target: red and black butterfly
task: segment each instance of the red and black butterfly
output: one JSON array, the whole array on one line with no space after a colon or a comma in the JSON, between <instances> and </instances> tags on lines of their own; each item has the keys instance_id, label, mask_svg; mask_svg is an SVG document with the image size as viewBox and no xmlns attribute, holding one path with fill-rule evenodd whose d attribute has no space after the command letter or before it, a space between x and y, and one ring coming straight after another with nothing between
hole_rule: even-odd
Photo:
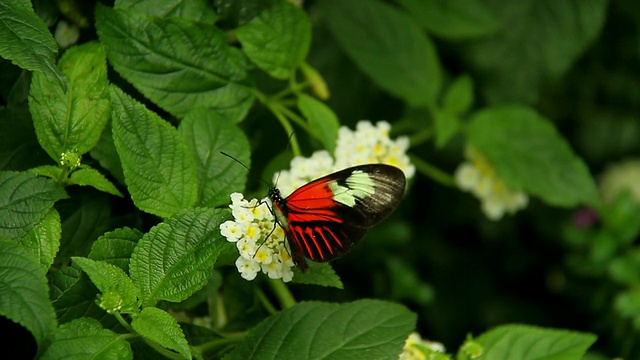
<instances>
[{"instance_id":1,"label":"red and black butterfly","mask_svg":"<svg viewBox=\"0 0 640 360\"><path fill-rule=\"evenodd\" d=\"M352 249L365 235L368 229L382 221L397 207L405 191L406 180L403 171L393 166L382 164L369 164L347 168L312 181L300 187L284 199L277 188L273 187L269 190L269 197L274 205L274 213L277 221L285 231L294 263L304 271L307 267L306 257L320 263L338 258Z\"/></svg>"}]
</instances>

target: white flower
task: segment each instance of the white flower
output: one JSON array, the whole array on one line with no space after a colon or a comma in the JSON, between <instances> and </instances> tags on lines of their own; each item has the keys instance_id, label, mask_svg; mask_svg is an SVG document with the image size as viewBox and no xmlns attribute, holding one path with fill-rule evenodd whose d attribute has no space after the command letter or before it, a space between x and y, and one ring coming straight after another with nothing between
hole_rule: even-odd
<instances>
[{"instance_id":1,"label":"white flower","mask_svg":"<svg viewBox=\"0 0 640 360\"><path fill-rule=\"evenodd\" d=\"M222 235L227 238L228 241L233 242L237 242L243 234L244 230L242 226L234 221L227 221L220 225L220 230Z\"/></svg>"},{"instance_id":2,"label":"white flower","mask_svg":"<svg viewBox=\"0 0 640 360\"><path fill-rule=\"evenodd\" d=\"M260 266L255 262L251 260L247 259L243 257L239 257L235 262L236 266L240 273L243 278L249 281L254 280L257 274L260 270Z\"/></svg>"},{"instance_id":3,"label":"white flower","mask_svg":"<svg viewBox=\"0 0 640 360\"><path fill-rule=\"evenodd\" d=\"M469 147L465 150L465 154L469 161L462 163L456 171L454 176L456 183L461 190L470 192L480 199L481 203L481 209L490 220L499 220L507 213L512 214L527 206L528 202L528 196L523 192L511 188L500 179L493 169L490 163L475 148Z\"/></svg>"},{"instance_id":4,"label":"white flower","mask_svg":"<svg viewBox=\"0 0 640 360\"><path fill-rule=\"evenodd\" d=\"M605 203L611 203L615 200L617 196L626 191L637 204L640 204L640 160L636 159L628 159L618 163L608 165L605 171L601 176L599 180L599 184L600 192Z\"/></svg>"},{"instance_id":5,"label":"white flower","mask_svg":"<svg viewBox=\"0 0 640 360\"><path fill-rule=\"evenodd\" d=\"M344 126L340 128L336 148L334 153L336 161L334 167L334 171L357 165L372 163L383 163L395 166L403 170L407 178L413 177L415 173L415 166L411 164L410 160L406 152L409 146L409 139L406 137L399 137L396 141L389 139L390 123L383 121L378 122L375 126L370 121L360 121L356 127L356 131L352 131Z\"/></svg>"},{"instance_id":6,"label":"white flower","mask_svg":"<svg viewBox=\"0 0 640 360\"><path fill-rule=\"evenodd\" d=\"M444 345L438 342L429 341L421 338L420 334L414 332L409 335L406 341L402 352L399 357L399 360L422 360L431 359L435 354L440 353L441 356L446 351Z\"/></svg>"},{"instance_id":7,"label":"white flower","mask_svg":"<svg viewBox=\"0 0 640 360\"><path fill-rule=\"evenodd\" d=\"M266 198L260 201L256 199L246 200L242 194L235 193L230 196L232 201L230 205L234 221L227 221L220 225L220 232L230 242L235 242L238 250L239 256L235 263L238 270L242 277L247 280L254 280L260 270L272 278L281 278L285 281L291 281L293 274L291 270L294 264L285 246L285 233L279 226L275 226L275 221L269 207L272 203ZM274 269L269 268L270 264L274 264Z\"/></svg>"}]
</instances>

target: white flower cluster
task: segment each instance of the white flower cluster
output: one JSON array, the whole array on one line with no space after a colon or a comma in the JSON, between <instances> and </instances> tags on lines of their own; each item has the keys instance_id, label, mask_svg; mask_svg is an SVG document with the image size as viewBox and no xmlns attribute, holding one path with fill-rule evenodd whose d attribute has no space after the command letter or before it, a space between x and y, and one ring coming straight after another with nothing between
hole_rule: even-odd
<instances>
[{"instance_id":1,"label":"white flower cluster","mask_svg":"<svg viewBox=\"0 0 640 360\"><path fill-rule=\"evenodd\" d=\"M438 342L429 341L421 338L420 334L414 332L406 339L403 351L399 356L399 360L424 360L433 358L434 353L442 356L445 351L444 345Z\"/></svg>"},{"instance_id":2,"label":"white flower cluster","mask_svg":"<svg viewBox=\"0 0 640 360\"><path fill-rule=\"evenodd\" d=\"M339 170L353 166L374 163L382 163L395 166L402 170L407 178L412 178L415 173L415 166L411 164L406 152L409 147L409 139L404 135L394 141L389 138L390 124L383 120L374 125L369 121L360 121L356 126L355 132L343 125L339 130L336 148L334 152L334 159L327 150L317 151L309 158L301 157L295 157L291 162L289 171L285 170L275 174L273 180L281 191L283 196L287 196L296 189L310 181Z\"/></svg>"},{"instance_id":3,"label":"white flower cluster","mask_svg":"<svg viewBox=\"0 0 640 360\"><path fill-rule=\"evenodd\" d=\"M521 209L526 207L528 203L528 197L524 192L518 191L508 187L497 175L491 165L482 155L479 151L471 147L467 147L465 154L469 161L462 163L455 172L455 179L459 188L472 193L482 201L482 210L489 219L498 221L507 213L512 214Z\"/></svg>"},{"instance_id":4,"label":"white flower cluster","mask_svg":"<svg viewBox=\"0 0 640 360\"><path fill-rule=\"evenodd\" d=\"M612 203L620 193L626 191L636 203L640 204L640 159L628 159L618 163L609 165L599 179L599 186L603 200L607 203Z\"/></svg>"},{"instance_id":5,"label":"white flower cluster","mask_svg":"<svg viewBox=\"0 0 640 360\"><path fill-rule=\"evenodd\" d=\"M292 268L294 264L286 245L284 232L280 226L276 224L273 216L268 207L271 203L267 197L260 202L256 199L248 201L239 193L232 193L231 198L232 202L229 206L235 221L227 221L220 225L221 234L226 237L228 241L236 243L240 255L235 264L242 277L247 280L253 280L260 271L266 274L273 279L282 279L286 282L290 282L293 276Z\"/></svg>"},{"instance_id":6,"label":"white flower cluster","mask_svg":"<svg viewBox=\"0 0 640 360\"><path fill-rule=\"evenodd\" d=\"M345 127L340 127L335 154L335 161L327 150L317 151L309 158L295 157L290 164L290 170L284 170L274 174L273 180L277 185L283 197L287 196L297 188L317 178L351 166L372 163L386 163L400 168L409 179L415 174L415 168L410 162L406 154L409 144L408 138L401 137L394 141L389 138L390 123L380 121L374 126L370 121L360 121L355 132ZM291 269L294 265L290 254L283 229L275 224L275 219L267 206L273 206L268 198L259 201L255 199L248 201L244 199L242 194L234 193L231 197L232 202L230 206L235 221L227 221L220 226L221 234L231 242L235 242L240 253L236 266L244 279L253 280L260 271L274 279L281 278L286 282L292 279L293 273Z\"/></svg>"}]
</instances>

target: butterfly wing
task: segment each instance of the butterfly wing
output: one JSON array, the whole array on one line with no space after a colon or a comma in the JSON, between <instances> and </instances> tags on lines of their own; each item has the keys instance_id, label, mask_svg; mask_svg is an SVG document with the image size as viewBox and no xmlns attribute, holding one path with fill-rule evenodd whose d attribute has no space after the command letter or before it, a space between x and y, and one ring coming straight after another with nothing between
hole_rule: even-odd
<instances>
[{"instance_id":1,"label":"butterfly wing","mask_svg":"<svg viewBox=\"0 0 640 360\"><path fill-rule=\"evenodd\" d=\"M299 188L286 198L276 203L277 210L281 212L287 223L285 229L294 261L304 269L306 267L305 256L314 261L322 262L329 261L341 256L352 249L365 235L368 229L386 218L398 205L404 193L406 184L405 176L401 170L393 166L381 164L370 164L348 168L315 180Z\"/></svg>"}]
</instances>

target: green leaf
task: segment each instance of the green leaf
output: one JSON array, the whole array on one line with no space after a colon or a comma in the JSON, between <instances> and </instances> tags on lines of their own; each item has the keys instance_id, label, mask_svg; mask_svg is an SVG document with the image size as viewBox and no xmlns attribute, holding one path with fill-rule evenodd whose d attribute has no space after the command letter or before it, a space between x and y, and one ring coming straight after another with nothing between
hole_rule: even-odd
<instances>
[{"instance_id":1,"label":"green leaf","mask_svg":"<svg viewBox=\"0 0 640 360\"><path fill-rule=\"evenodd\" d=\"M582 204L597 206L600 202L596 186L584 162L575 154L553 126L551 122L528 107L516 106L505 106L486 109L475 114L468 125L467 131L469 142L485 156L495 169L498 174L507 184L537 196L552 205L570 207Z\"/></svg>"},{"instance_id":2,"label":"green leaf","mask_svg":"<svg viewBox=\"0 0 640 360\"><path fill-rule=\"evenodd\" d=\"M122 164L118 155L113 139L111 126L107 126L102 133L100 139L94 148L90 152L91 157L98 161L103 168L109 171L114 178L121 184L125 184Z\"/></svg>"},{"instance_id":3,"label":"green leaf","mask_svg":"<svg viewBox=\"0 0 640 360\"><path fill-rule=\"evenodd\" d=\"M12 241L0 240L0 289L2 289L2 296L0 296L0 314L27 328L33 335L40 346L56 327L56 319L53 307L49 299L46 279L37 258L22 246Z\"/></svg>"},{"instance_id":4,"label":"green leaf","mask_svg":"<svg viewBox=\"0 0 640 360\"><path fill-rule=\"evenodd\" d=\"M52 264L60 245L61 229L60 214L52 207L39 224L35 225L22 239L22 243L39 261L44 274L48 271Z\"/></svg>"},{"instance_id":5,"label":"green leaf","mask_svg":"<svg viewBox=\"0 0 640 360\"><path fill-rule=\"evenodd\" d=\"M98 171L86 165L82 165L81 167L72 173L68 181L71 185L91 186L98 190L121 197L123 196L119 190L103 175Z\"/></svg>"},{"instance_id":6,"label":"green leaf","mask_svg":"<svg viewBox=\"0 0 640 360\"><path fill-rule=\"evenodd\" d=\"M168 18L175 17L195 20L205 23L213 23L217 20L218 16L211 6L209 0L165 0L161 2L154 0L117 0L114 7L121 10L128 9L148 15L154 16L160 18Z\"/></svg>"},{"instance_id":7,"label":"green leaf","mask_svg":"<svg viewBox=\"0 0 640 360\"><path fill-rule=\"evenodd\" d=\"M479 79L480 88L486 99L492 103L520 102L535 103L543 87L566 72L582 53L597 39L605 22L609 1L597 0L570 0L566 1L544 0L523 0L510 2L496 1L484 2L491 12L501 21L505 28L498 36L475 42L464 42L460 48L467 62Z\"/></svg>"},{"instance_id":8,"label":"green leaf","mask_svg":"<svg viewBox=\"0 0 640 360\"><path fill-rule=\"evenodd\" d=\"M28 171L39 176L44 176L57 181L63 177L63 168L61 167L50 165L45 165L32 168Z\"/></svg>"},{"instance_id":9,"label":"green leaf","mask_svg":"<svg viewBox=\"0 0 640 360\"><path fill-rule=\"evenodd\" d=\"M168 349L174 350L186 358L191 360L191 353L183 332L175 319L168 313L160 309L153 307L146 307L139 315L134 317L131 325L136 332L145 338L151 340L160 345Z\"/></svg>"},{"instance_id":10,"label":"green leaf","mask_svg":"<svg viewBox=\"0 0 640 360\"><path fill-rule=\"evenodd\" d=\"M58 47L53 37L45 24L35 13L29 0L5 0L0 3L0 57L10 60L16 65L24 69L40 72L52 81L56 81L58 86L65 87L67 82L55 65L55 57L58 51Z\"/></svg>"},{"instance_id":11,"label":"green leaf","mask_svg":"<svg viewBox=\"0 0 640 360\"><path fill-rule=\"evenodd\" d=\"M254 99L247 73L248 63L240 51L227 44L223 32L212 25L178 18L162 19L142 15L136 12L110 9L98 4L96 11L96 27L101 41L107 46L109 59L115 70L139 90L144 95L169 113L181 118L193 108L204 107L211 109L236 122L244 118L252 104Z\"/></svg>"},{"instance_id":12,"label":"green leaf","mask_svg":"<svg viewBox=\"0 0 640 360\"><path fill-rule=\"evenodd\" d=\"M318 263L310 261L308 262L309 268L307 272L303 272L296 266L293 270L294 274L292 282L296 283L317 285L329 287L334 287L340 289L344 288L341 280L329 263Z\"/></svg>"},{"instance_id":13,"label":"green leaf","mask_svg":"<svg viewBox=\"0 0 640 360\"><path fill-rule=\"evenodd\" d=\"M279 79L288 79L305 58L309 50L311 39L311 24L304 11L298 7L286 1L280 0L262 12L248 23L236 30L237 37L241 44L244 51L253 62L273 77Z\"/></svg>"},{"instance_id":14,"label":"green leaf","mask_svg":"<svg viewBox=\"0 0 640 360\"><path fill-rule=\"evenodd\" d=\"M416 23L408 14L378 0L324 0L319 3L326 16L326 24L342 48L355 62L377 85L413 106L433 105L441 87L441 71L438 57L433 44Z\"/></svg>"},{"instance_id":15,"label":"green leaf","mask_svg":"<svg viewBox=\"0 0 640 360\"><path fill-rule=\"evenodd\" d=\"M198 186L198 206L215 207L229 203L229 194L244 190L248 172L244 167L220 153L222 151L233 156L239 161L247 166L250 166L250 146L246 135L231 121L210 110L199 108L188 113L181 123L178 129L187 147L194 156Z\"/></svg>"},{"instance_id":16,"label":"green leaf","mask_svg":"<svg viewBox=\"0 0 640 360\"><path fill-rule=\"evenodd\" d=\"M97 239L93 244L90 252L88 256L89 259L104 261L111 264L119 267L127 273L129 272L129 265L131 256L137 244L143 235L140 231L125 227L104 234Z\"/></svg>"},{"instance_id":17,"label":"green leaf","mask_svg":"<svg viewBox=\"0 0 640 360\"><path fill-rule=\"evenodd\" d=\"M207 283L217 256L227 242L220 233L219 226L224 218L225 210L202 208L198 208L183 211L154 227L141 238L131 257L130 270L131 278L139 288L143 306L152 306L160 300L179 302L187 298Z\"/></svg>"},{"instance_id":18,"label":"green leaf","mask_svg":"<svg viewBox=\"0 0 640 360\"><path fill-rule=\"evenodd\" d=\"M56 201L67 197L65 191L58 185L49 179L42 178L26 172L14 172L2 171L0 174L0 237L17 238L23 237L35 224L39 223L52 207Z\"/></svg>"},{"instance_id":19,"label":"green leaf","mask_svg":"<svg viewBox=\"0 0 640 360\"><path fill-rule=\"evenodd\" d=\"M444 95L443 104L443 110L454 115L459 115L464 113L469 110L473 103L474 97L472 80L469 76L465 75L457 78L449 87Z\"/></svg>"},{"instance_id":20,"label":"green leaf","mask_svg":"<svg viewBox=\"0 0 640 360\"><path fill-rule=\"evenodd\" d=\"M313 136L320 140L327 151L333 152L336 146L338 131L340 124L336 115L329 107L320 101L306 94L300 94L298 98L298 102L297 106L308 121L310 130Z\"/></svg>"},{"instance_id":21,"label":"green leaf","mask_svg":"<svg viewBox=\"0 0 640 360\"><path fill-rule=\"evenodd\" d=\"M114 86L112 90L113 111L112 126L114 142L122 163L127 186L135 205L144 211L163 217L168 217L185 208L190 208L195 204L197 196L197 187L194 161L176 130L168 123Z\"/></svg>"},{"instance_id":22,"label":"green leaf","mask_svg":"<svg viewBox=\"0 0 640 360\"><path fill-rule=\"evenodd\" d=\"M51 343L41 358L43 360L53 360L60 359L71 360L100 359L109 360L132 359L133 355L129 344L124 337L109 330L103 329L101 325L97 320L88 318L80 318L66 324L62 325L54 332Z\"/></svg>"},{"instance_id":23,"label":"green leaf","mask_svg":"<svg viewBox=\"0 0 640 360\"><path fill-rule=\"evenodd\" d=\"M439 110L435 112L434 120L436 140L436 146L439 148L443 148L453 136L457 133L460 128L460 122L459 118L455 115L445 111Z\"/></svg>"},{"instance_id":24,"label":"green leaf","mask_svg":"<svg viewBox=\"0 0 640 360\"><path fill-rule=\"evenodd\" d=\"M422 26L435 35L450 40L464 40L482 37L493 34L500 30L502 26L500 22L491 12L483 2L478 0L458 0L454 1L446 0L395 0L410 12Z\"/></svg>"},{"instance_id":25,"label":"green leaf","mask_svg":"<svg viewBox=\"0 0 640 360\"><path fill-rule=\"evenodd\" d=\"M87 275L74 264L73 266L64 266L59 269L55 268L50 269L48 274L51 296L59 323L62 324L84 316L100 319L104 324L111 320L116 320L113 316L108 314L96 304L96 296L99 292Z\"/></svg>"},{"instance_id":26,"label":"green leaf","mask_svg":"<svg viewBox=\"0 0 640 360\"><path fill-rule=\"evenodd\" d=\"M342 304L315 302L300 303L272 316L253 328L234 352L228 357L232 360L239 359L248 359L260 353L260 359L288 359L300 357L311 359L391 359L399 357L406 339L415 326L416 316L401 305L377 300L360 300L350 303Z\"/></svg>"},{"instance_id":27,"label":"green leaf","mask_svg":"<svg viewBox=\"0 0 640 360\"><path fill-rule=\"evenodd\" d=\"M137 295L137 290L129 276L120 268L104 261L95 261L90 259L78 257L72 257L73 262L77 264L89 277L94 284L103 295L103 301L106 297L106 294L117 297L119 305L118 311L122 313L132 313L137 312L138 308ZM109 312L110 308L105 308Z\"/></svg>"},{"instance_id":28,"label":"green leaf","mask_svg":"<svg viewBox=\"0 0 640 360\"><path fill-rule=\"evenodd\" d=\"M581 360L586 351L596 341L596 336L591 334L571 331L548 329L531 326L519 325L503 325L483 334L474 340L483 347L483 354L481 358L485 360L522 359L520 360L536 359Z\"/></svg>"},{"instance_id":29,"label":"green leaf","mask_svg":"<svg viewBox=\"0 0 640 360\"><path fill-rule=\"evenodd\" d=\"M59 204L56 208L60 213L62 220L62 236L60 249L56 258L56 263L65 263L69 261L71 256L87 256L91 248L93 242L106 231L112 228L115 217L112 215L110 197L103 193L92 191L77 191L72 198Z\"/></svg>"},{"instance_id":30,"label":"green leaf","mask_svg":"<svg viewBox=\"0 0 640 360\"><path fill-rule=\"evenodd\" d=\"M52 159L59 163L62 152L74 152L81 155L89 151L98 142L101 133L109 118L109 99L106 63L106 51L100 43L92 42L68 49L59 62L59 66L69 82L69 86L66 91L56 82L50 80L40 73L35 73L32 80L29 101L29 105L39 142Z\"/></svg>"}]
</instances>

